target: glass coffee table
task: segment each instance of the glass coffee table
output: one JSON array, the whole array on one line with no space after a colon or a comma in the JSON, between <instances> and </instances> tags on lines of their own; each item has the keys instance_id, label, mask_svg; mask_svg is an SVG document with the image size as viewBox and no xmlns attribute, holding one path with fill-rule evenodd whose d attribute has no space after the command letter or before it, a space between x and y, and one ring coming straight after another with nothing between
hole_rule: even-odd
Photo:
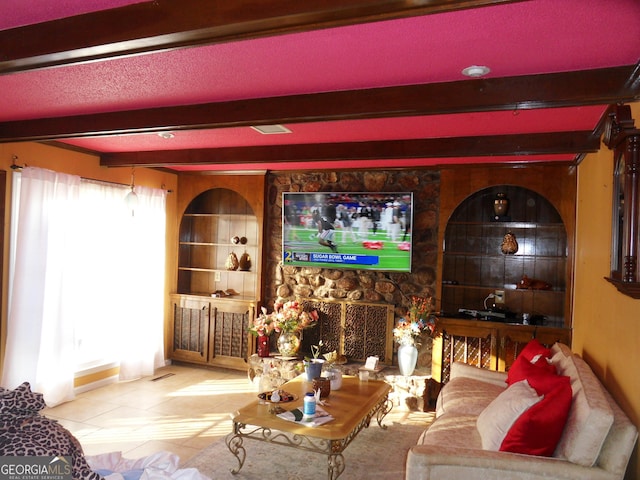
<instances>
[{"instance_id":1,"label":"glass coffee table","mask_svg":"<svg viewBox=\"0 0 640 480\"><path fill-rule=\"evenodd\" d=\"M245 438L327 455L328 459L328 478L332 480L337 479L345 469L345 461L342 453L362 429L368 427L372 418L376 419L380 428L387 428L381 422L393 406L387 397L391 387L387 382L375 380L361 381L356 377L344 376L341 389L331 392L323 408L335 419L323 425L312 427L281 419L273 413L272 405L263 402L256 397L255 401L241 408L232 415L233 430L226 438L226 444L240 464L231 473L238 473L244 464L246 453L243 443ZM305 393L312 390L311 382L305 381L304 374L282 385L281 389L294 395L297 399L279 406L287 410L298 408L302 410L303 398Z\"/></svg>"}]
</instances>

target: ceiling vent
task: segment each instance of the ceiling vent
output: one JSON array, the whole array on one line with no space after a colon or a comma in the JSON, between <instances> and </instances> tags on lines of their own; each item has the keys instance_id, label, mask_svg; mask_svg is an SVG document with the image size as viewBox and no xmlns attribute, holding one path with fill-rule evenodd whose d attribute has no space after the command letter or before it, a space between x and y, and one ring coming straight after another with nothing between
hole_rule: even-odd
<instances>
[{"instance_id":1,"label":"ceiling vent","mask_svg":"<svg viewBox=\"0 0 640 480\"><path fill-rule=\"evenodd\" d=\"M265 135L278 134L285 134L292 133L292 131L282 125L274 124L276 125L271 125L251 126L251 128L260 133Z\"/></svg>"}]
</instances>

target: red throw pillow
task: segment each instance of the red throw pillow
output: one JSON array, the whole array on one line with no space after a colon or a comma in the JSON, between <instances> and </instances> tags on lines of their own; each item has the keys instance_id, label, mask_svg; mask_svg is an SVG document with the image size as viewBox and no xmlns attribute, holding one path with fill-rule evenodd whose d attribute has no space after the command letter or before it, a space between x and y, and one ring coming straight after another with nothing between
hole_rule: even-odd
<instances>
[{"instance_id":1,"label":"red throw pillow","mask_svg":"<svg viewBox=\"0 0 640 480\"><path fill-rule=\"evenodd\" d=\"M533 363L537 363L536 357L537 358L545 357L544 358L550 359L552 355L550 350L543 345L536 339L531 339L517 357L523 356L528 360Z\"/></svg>"},{"instance_id":2,"label":"red throw pillow","mask_svg":"<svg viewBox=\"0 0 640 480\"><path fill-rule=\"evenodd\" d=\"M534 405L526 411L515 421L502 442L500 450L515 453L545 456L552 456L561 437L567 420L572 401L572 391L569 376L542 374L529 380L532 387L540 394L544 394L543 400Z\"/></svg>"},{"instance_id":3,"label":"red throw pillow","mask_svg":"<svg viewBox=\"0 0 640 480\"><path fill-rule=\"evenodd\" d=\"M523 349L512 364L508 371L507 384L509 385L527 378L530 374L534 374L541 369L552 374L556 374L556 367L548 361L551 357L551 350L545 347L536 339L531 339Z\"/></svg>"},{"instance_id":4,"label":"red throw pillow","mask_svg":"<svg viewBox=\"0 0 640 480\"><path fill-rule=\"evenodd\" d=\"M530 377L536 377L540 375L557 375L556 367L545 359L547 358L541 357L535 364L527 360L524 356L520 355L512 365L507 374L507 384L509 385L525 379L530 380ZM531 382L529 383L535 388L536 388Z\"/></svg>"}]
</instances>

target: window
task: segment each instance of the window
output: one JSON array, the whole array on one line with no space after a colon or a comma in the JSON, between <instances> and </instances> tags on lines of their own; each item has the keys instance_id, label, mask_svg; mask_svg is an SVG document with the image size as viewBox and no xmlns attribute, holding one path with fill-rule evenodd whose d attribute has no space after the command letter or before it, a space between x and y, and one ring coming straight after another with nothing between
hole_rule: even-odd
<instances>
[{"instance_id":1,"label":"window","mask_svg":"<svg viewBox=\"0 0 640 480\"><path fill-rule=\"evenodd\" d=\"M150 373L163 362L165 227L165 191L136 186L138 200L134 216L125 199L130 187L80 179L74 176L28 167L14 181L10 262L9 331L3 381L11 385L29 380L35 389L44 393L47 403L55 404L68 399L74 372L92 366L116 363L120 365L120 378L131 378ZM29 343L33 348L23 349Z\"/></svg>"}]
</instances>

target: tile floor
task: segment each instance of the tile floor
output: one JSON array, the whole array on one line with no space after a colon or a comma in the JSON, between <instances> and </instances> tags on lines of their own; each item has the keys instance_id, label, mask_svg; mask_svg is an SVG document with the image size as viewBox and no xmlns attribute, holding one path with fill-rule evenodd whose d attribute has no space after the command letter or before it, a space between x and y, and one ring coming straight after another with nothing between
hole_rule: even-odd
<instances>
[{"instance_id":1,"label":"tile floor","mask_svg":"<svg viewBox=\"0 0 640 480\"><path fill-rule=\"evenodd\" d=\"M246 372L223 369L209 369L173 365L159 369L155 375L134 381L117 383L79 394L75 400L43 411L43 415L56 419L77 437L87 455L119 451L127 458L140 458L161 450L170 451L178 455L183 463L220 437L227 435L231 430L230 414L239 407L253 400L258 392L256 386L249 381ZM431 414L420 412L411 412L395 407L386 418L386 422L415 423L424 424Z\"/></svg>"},{"instance_id":2,"label":"tile floor","mask_svg":"<svg viewBox=\"0 0 640 480\"><path fill-rule=\"evenodd\" d=\"M231 429L230 413L243 404L255 399L256 391L244 372L222 369L214 370L181 366L168 366L158 370L155 375L134 381L117 383L79 394L74 401L45 409L42 413L46 416L56 419L77 437L87 455L119 451L127 458L139 458L161 450L170 451L180 456L182 463L218 438L227 434Z\"/></svg>"}]
</instances>

